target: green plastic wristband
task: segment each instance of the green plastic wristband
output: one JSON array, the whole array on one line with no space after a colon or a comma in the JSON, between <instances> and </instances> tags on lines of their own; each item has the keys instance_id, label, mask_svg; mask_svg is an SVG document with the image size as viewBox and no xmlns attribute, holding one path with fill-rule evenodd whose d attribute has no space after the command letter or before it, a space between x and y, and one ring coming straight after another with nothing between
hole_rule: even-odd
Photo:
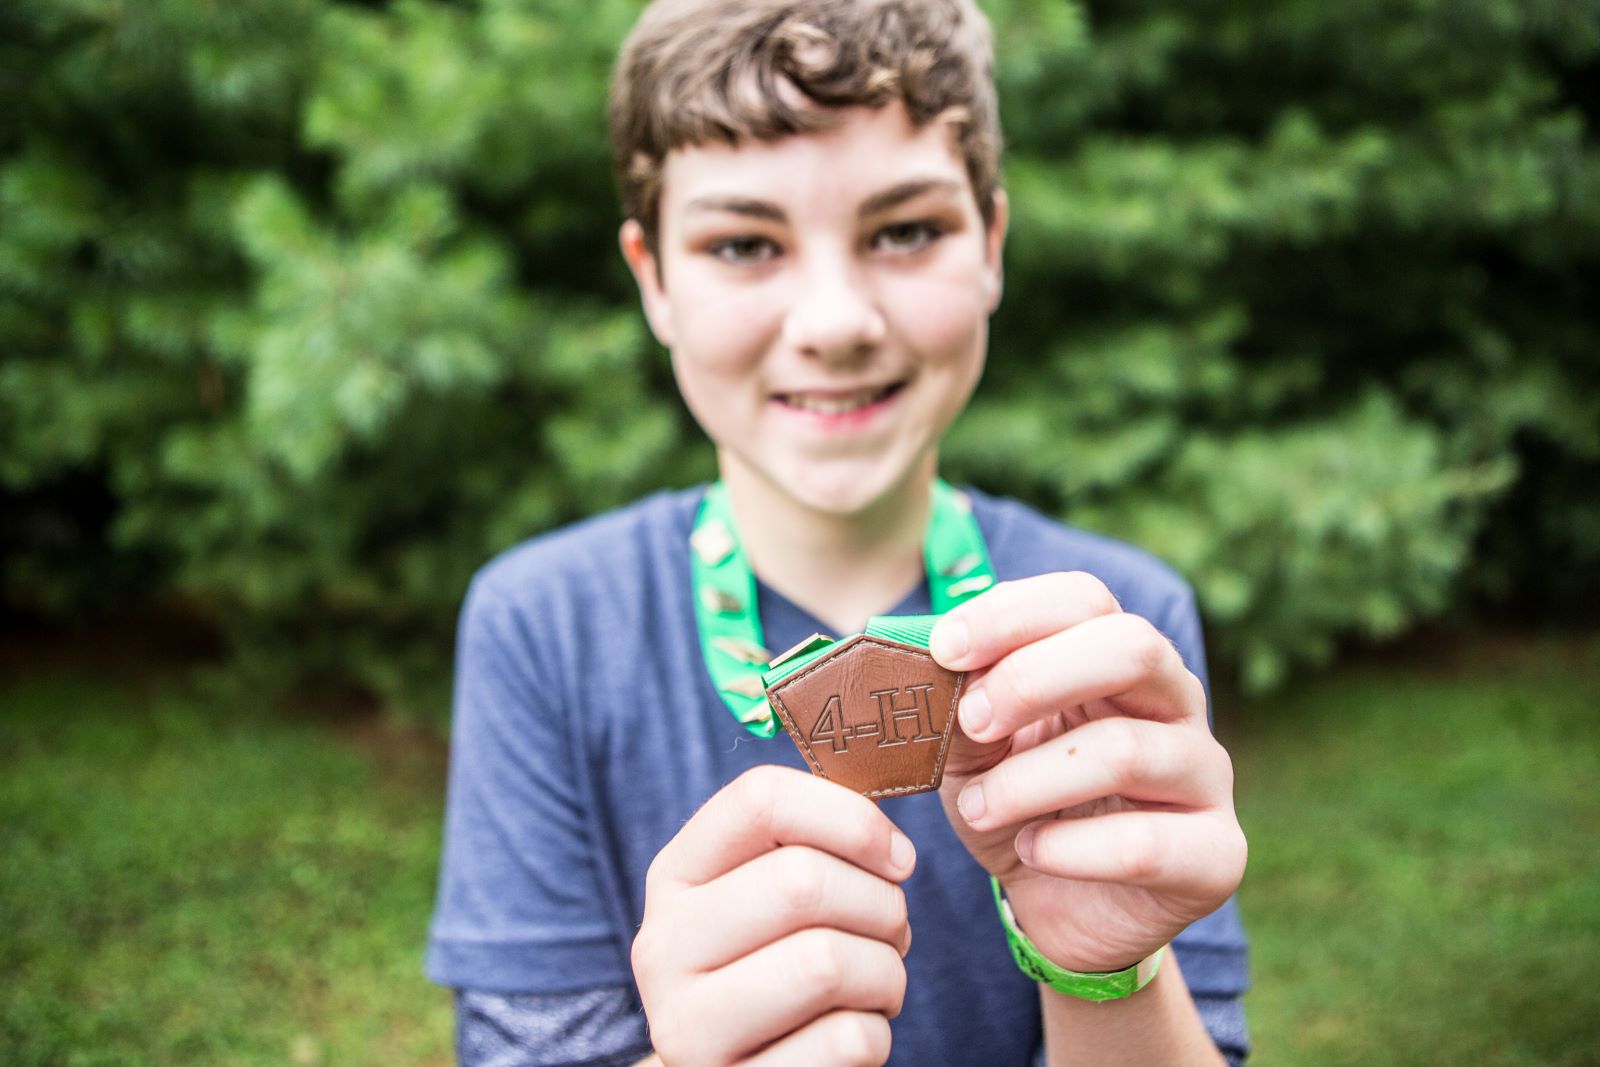
<instances>
[{"instance_id":1,"label":"green plastic wristband","mask_svg":"<svg viewBox=\"0 0 1600 1067\"><path fill-rule=\"evenodd\" d=\"M1138 963L1121 971L1109 973L1092 973L1078 972L1061 967L1044 957L1017 924L1013 910L1002 894L1000 883L991 875L991 882L998 912L1014 959L1021 970L1031 978L1062 994L1080 999L1099 1002L1125 998L1142 989L1155 977L1164 953L1164 947Z\"/></svg>"}]
</instances>

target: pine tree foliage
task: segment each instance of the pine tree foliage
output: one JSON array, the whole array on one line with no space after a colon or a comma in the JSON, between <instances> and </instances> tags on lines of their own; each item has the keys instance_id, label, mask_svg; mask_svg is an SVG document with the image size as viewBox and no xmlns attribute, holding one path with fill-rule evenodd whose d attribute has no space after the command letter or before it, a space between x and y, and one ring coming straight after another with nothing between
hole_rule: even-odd
<instances>
[{"instance_id":1,"label":"pine tree foliage","mask_svg":"<svg viewBox=\"0 0 1600 1067\"><path fill-rule=\"evenodd\" d=\"M1071 518L1151 545L1193 579L1218 637L1253 686L1272 685L1296 659L1326 660L1341 633L1383 636L1488 589L1543 606L1593 604L1600 553L1593 496L1575 489L1600 471L1600 336L1591 308L1600 275L1600 161L1592 127L1600 107L1600 4L1410 1L1324 5L1239 2L1087 4L1083 23L1048 36L1036 30L1044 4L993 4L1000 31L1002 97L1011 145L1007 179L1015 210L1006 302L982 399L958 430L953 454L976 480L1006 483ZM1513 486L1542 505L1531 514L1506 507ZM1556 462L1530 466L1532 450Z\"/></svg>"},{"instance_id":2,"label":"pine tree foliage","mask_svg":"<svg viewBox=\"0 0 1600 1067\"><path fill-rule=\"evenodd\" d=\"M606 77L637 0L411 0L363 4L313 0L12 0L0 10L0 525L6 601L21 608L67 608L107 594L186 597L274 668L359 680L403 704L437 706L428 683L444 677L454 610L474 567L532 532L711 472L710 454L678 401L619 261L603 116ZM1600 254L1600 3L1565 0L1358 0L1348 3L988 1L996 25L1012 219L1005 296L980 397L950 438L948 472L1150 547L1194 580L1217 643L1252 685L1272 685L1296 661L1327 659L1343 634L1382 636L1486 593L1536 606L1589 604L1600 590L1600 327L1592 311Z\"/></svg>"}]
</instances>

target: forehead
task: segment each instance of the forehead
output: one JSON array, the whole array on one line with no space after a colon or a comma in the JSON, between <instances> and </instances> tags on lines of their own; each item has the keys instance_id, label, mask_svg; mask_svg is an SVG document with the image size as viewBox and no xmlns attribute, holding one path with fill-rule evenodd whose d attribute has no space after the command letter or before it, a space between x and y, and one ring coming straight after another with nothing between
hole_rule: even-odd
<instances>
[{"instance_id":1,"label":"forehead","mask_svg":"<svg viewBox=\"0 0 1600 1067\"><path fill-rule=\"evenodd\" d=\"M912 180L950 181L970 191L970 181L951 126L937 120L918 128L911 121L903 106L897 102L878 109L859 107L843 109L841 122L826 130L791 135L769 141L744 140L732 145L717 143L685 147L669 153L662 168L660 213L664 222L685 213L697 201L721 199L761 199L783 206L786 211L854 212L858 205L883 189Z\"/></svg>"}]
</instances>

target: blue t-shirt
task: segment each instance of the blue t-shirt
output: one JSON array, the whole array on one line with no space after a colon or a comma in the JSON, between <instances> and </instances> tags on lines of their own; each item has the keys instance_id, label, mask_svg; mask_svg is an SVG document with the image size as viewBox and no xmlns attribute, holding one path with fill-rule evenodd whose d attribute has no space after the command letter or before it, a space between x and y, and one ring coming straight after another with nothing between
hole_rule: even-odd
<instances>
[{"instance_id":1,"label":"blue t-shirt","mask_svg":"<svg viewBox=\"0 0 1600 1067\"><path fill-rule=\"evenodd\" d=\"M713 793L751 767L768 762L807 769L789 738L758 739L735 722L713 687L699 651L691 590L688 539L704 489L657 493L625 508L528 541L493 560L475 578L461 615L444 854L425 971L437 984L494 994L540 995L632 987L629 949L643 916L645 875L654 856ZM987 877L956 838L934 793L882 801L882 810L917 844L918 867L905 886L914 938L903 1011L893 1022L893 1063L1027 1065L1042 1040L1036 985L1015 968L994 908ZM1060 525L1019 503L972 492L974 512L1001 580L1063 570L1086 570L1103 580L1128 611L1147 617L1174 642L1191 669L1205 680L1203 644L1192 594L1183 580L1148 554L1118 542ZM1236 1059L1246 1046L1237 999L1247 986L1246 942L1232 901L1179 936L1174 945L1184 976L1219 1044ZM784 649L826 626L763 585L757 601L767 647ZM918 614L931 610L925 583L891 613Z\"/></svg>"}]
</instances>

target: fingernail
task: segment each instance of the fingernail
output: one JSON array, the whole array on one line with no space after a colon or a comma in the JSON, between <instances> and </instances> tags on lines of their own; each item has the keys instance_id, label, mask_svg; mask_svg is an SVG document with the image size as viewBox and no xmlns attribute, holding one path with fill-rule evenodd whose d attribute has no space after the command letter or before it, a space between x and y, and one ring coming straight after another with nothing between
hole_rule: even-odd
<instances>
[{"instance_id":1,"label":"fingernail","mask_svg":"<svg viewBox=\"0 0 1600 1067\"><path fill-rule=\"evenodd\" d=\"M958 661L970 651L970 633L966 623L958 619L945 618L938 623L930 636L930 648L936 660L942 663L952 663Z\"/></svg>"},{"instance_id":2,"label":"fingernail","mask_svg":"<svg viewBox=\"0 0 1600 1067\"><path fill-rule=\"evenodd\" d=\"M892 836L891 847L891 863L894 868L900 871L908 871L912 868L915 857L915 850L909 839L902 833L895 831Z\"/></svg>"},{"instance_id":3,"label":"fingernail","mask_svg":"<svg viewBox=\"0 0 1600 1067\"><path fill-rule=\"evenodd\" d=\"M959 717L964 731L970 736L975 737L987 728L992 720L991 706L983 688L972 688L962 698L959 709Z\"/></svg>"},{"instance_id":4,"label":"fingernail","mask_svg":"<svg viewBox=\"0 0 1600 1067\"><path fill-rule=\"evenodd\" d=\"M984 815L986 807L981 783L972 782L958 796L958 809L967 821L972 823Z\"/></svg>"},{"instance_id":5,"label":"fingernail","mask_svg":"<svg viewBox=\"0 0 1600 1067\"><path fill-rule=\"evenodd\" d=\"M1015 847L1019 857L1026 864L1032 865L1035 828L1030 826L1023 829L1018 835L1015 841Z\"/></svg>"}]
</instances>

